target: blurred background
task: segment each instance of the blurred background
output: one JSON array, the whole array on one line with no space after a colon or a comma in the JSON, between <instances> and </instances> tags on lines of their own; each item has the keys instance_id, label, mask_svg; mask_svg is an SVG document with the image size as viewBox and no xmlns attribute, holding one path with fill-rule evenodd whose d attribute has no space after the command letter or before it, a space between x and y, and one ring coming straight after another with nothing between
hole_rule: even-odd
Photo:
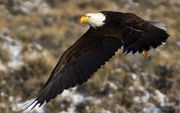
<instances>
[{"instance_id":1,"label":"blurred background","mask_svg":"<svg viewBox=\"0 0 180 113\"><path fill-rule=\"evenodd\" d=\"M162 48L154 55L149 58L139 57L127 55L123 55L119 52L84 84L65 91L47 104L40 108L35 109L30 113L115 113L180 113L180 31L180 0L0 0L0 113L13 113L27 100L34 96L47 80L51 71L64 51L78 39L88 29L88 25L78 23L80 18L84 13L97 12L101 10L109 10L125 12L132 12L145 19L164 22L167 27L167 31L170 35L166 45Z\"/></svg>"}]
</instances>

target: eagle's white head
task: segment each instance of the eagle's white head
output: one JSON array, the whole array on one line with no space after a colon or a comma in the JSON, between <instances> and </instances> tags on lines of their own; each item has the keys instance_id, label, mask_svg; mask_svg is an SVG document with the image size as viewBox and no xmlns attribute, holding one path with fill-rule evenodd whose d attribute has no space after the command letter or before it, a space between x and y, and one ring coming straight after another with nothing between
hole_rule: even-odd
<instances>
[{"instance_id":1,"label":"eagle's white head","mask_svg":"<svg viewBox=\"0 0 180 113\"><path fill-rule=\"evenodd\" d=\"M87 23L91 25L93 27L99 27L104 25L105 23L104 22L106 18L106 16L102 13L89 13L85 14L85 16L82 16L80 20L80 23Z\"/></svg>"}]
</instances>

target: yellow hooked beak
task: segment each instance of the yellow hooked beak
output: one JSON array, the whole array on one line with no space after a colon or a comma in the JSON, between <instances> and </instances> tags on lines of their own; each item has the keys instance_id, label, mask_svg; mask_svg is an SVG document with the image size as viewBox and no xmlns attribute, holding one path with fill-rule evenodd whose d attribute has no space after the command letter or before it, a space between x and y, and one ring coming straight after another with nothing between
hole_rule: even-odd
<instances>
[{"instance_id":1,"label":"yellow hooked beak","mask_svg":"<svg viewBox=\"0 0 180 113\"><path fill-rule=\"evenodd\" d=\"M143 49L142 54L145 58L147 56L147 52L144 50Z\"/></svg>"},{"instance_id":2,"label":"yellow hooked beak","mask_svg":"<svg viewBox=\"0 0 180 113\"><path fill-rule=\"evenodd\" d=\"M90 18L86 16L82 16L80 19L80 23L88 22L90 19Z\"/></svg>"}]
</instances>

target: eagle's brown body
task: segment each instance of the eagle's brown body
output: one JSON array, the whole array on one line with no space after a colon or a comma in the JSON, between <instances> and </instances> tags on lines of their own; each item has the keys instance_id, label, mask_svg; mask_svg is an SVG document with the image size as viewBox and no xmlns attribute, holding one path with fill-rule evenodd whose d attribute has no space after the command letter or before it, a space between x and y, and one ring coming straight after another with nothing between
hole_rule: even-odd
<instances>
[{"instance_id":1,"label":"eagle's brown body","mask_svg":"<svg viewBox=\"0 0 180 113\"><path fill-rule=\"evenodd\" d=\"M124 53L134 52L132 53L140 52L140 54L143 50L147 51L151 48L155 48L165 42L169 35L163 30L150 24L146 21L135 15L131 13L126 13L106 11L101 12L106 16L106 20L104 21L105 25L98 27L94 27L90 26L89 30L76 42L64 52L59 61L52 72L48 80L44 86L39 92L32 103L35 103L35 107L38 104L42 105L45 101L47 102L61 93L66 89L76 86L77 84L81 84L87 81L92 75L95 72L111 58L119 48L124 47Z\"/></svg>"}]
</instances>

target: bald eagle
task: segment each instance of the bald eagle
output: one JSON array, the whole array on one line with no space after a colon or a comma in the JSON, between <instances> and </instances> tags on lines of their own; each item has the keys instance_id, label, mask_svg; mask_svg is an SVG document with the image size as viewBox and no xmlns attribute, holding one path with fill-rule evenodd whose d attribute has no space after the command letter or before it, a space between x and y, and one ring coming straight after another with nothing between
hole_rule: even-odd
<instances>
[{"instance_id":1,"label":"bald eagle","mask_svg":"<svg viewBox=\"0 0 180 113\"><path fill-rule=\"evenodd\" d=\"M88 31L84 34L71 46L64 52L57 64L51 73L50 77L42 88L31 102L25 107L27 108L31 106L32 110L38 103L40 107L44 102L48 102L59 94L60 94L66 89L74 87L79 84L86 82L97 70L117 52L119 48L123 47L123 53L127 53L131 52L134 53L138 52L146 56L146 52L152 48L156 48L166 41L169 35L166 32L166 31L155 26L132 13L127 13L108 11L102 11L98 13L88 13L80 18L80 23L86 23L90 25Z\"/></svg>"}]
</instances>

